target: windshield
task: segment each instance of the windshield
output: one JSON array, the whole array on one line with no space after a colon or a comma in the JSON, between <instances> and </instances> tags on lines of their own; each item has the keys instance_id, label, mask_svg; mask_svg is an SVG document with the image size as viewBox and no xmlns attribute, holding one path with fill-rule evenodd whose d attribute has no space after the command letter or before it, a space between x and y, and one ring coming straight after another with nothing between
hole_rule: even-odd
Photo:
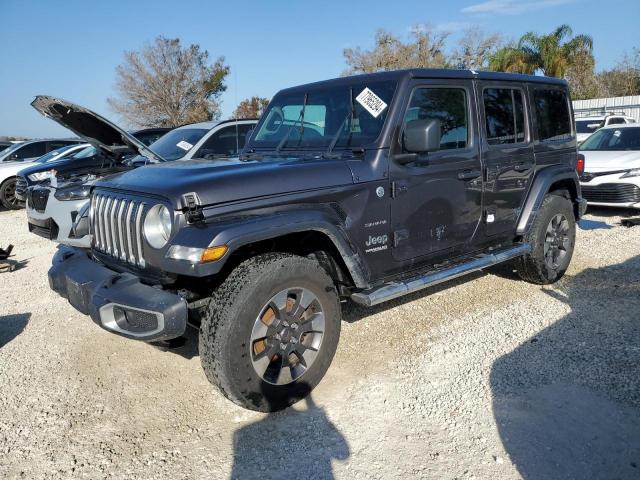
<instances>
[{"instance_id":1,"label":"windshield","mask_svg":"<svg viewBox=\"0 0 640 480\"><path fill-rule=\"evenodd\" d=\"M74 154L71 158L74 159L81 159L90 157L96 155L97 152L95 147L91 146L89 146L85 148Z\"/></svg>"},{"instance_id":2,"label":"windshield","mask_svg":"<svg viewBox=\"0 0 640 480\"><path fill-rule=\"evenodd\" d=\"M596 120L592 119L590 120L580 120L576 121L576 129L577 133L584 134L590 134L594 132L603 126L603 120Z\"/></svg>"},{"instance_id":3,"label":"windshield","mask_svg":"<svg viewBox=\"0 0 640 480\"><path fill-rule=\"evenodd\" d=\"M338 84L332 83L316 87L312 86L307 90L299 89L279 93L271 102L247 147L249 149L292 149L325 150L330 147L337 149L358 148L375 141L379 135L388 113L388 108L396 88L396 82L387 80Z\"/></svg>"},{"instance_id":4,"label":"windshield","mask_svg":"<svg viewBox=\"0 0 640 480\"><path fill-rule=\"evenodd\" d=\"M176 160L184 156L209 130L205 128L178 128L167 133L148 147L164 159L169 161Z\"/></svg>"},{"instance_id":5,"label":"windshield","mask_svg":"<svg viewBox=\"0 0 640 480\"><path fill-rule=\"evenodd\" d=\"M19 143L15 143L9 146L1 152L2 156L4 156L9 154L12 152L13 152L25 144L21 142Z\"/></svg>"},{"instance_id":6,"label":"windshield","mask_svg":"<svg viewBox=\"0 0 640 480\"><path fill-rule=\"evenodd\" d=\"M640 150L640 127L626 128L607 128L599 130L589 137L580 147L580 151L613 151Z\"/></svg>"},{"instance_id":7,"label":"windshield","mask_svg":"<svg viewBox=\"0 0 640 480\"><path fill-rule=\"evenodd\" d=\"M51 151L37 159L34 163L45 163L52 160L59 159L64 152L73 148L69 146L65 146Z\"/></svg>"}]
</instances>

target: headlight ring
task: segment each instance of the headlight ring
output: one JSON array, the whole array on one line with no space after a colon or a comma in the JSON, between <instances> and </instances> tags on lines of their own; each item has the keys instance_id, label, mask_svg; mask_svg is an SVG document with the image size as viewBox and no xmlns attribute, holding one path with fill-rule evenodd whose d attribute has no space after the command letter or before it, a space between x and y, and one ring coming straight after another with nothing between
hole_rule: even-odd
<instances>
[{"instance_id":1,"label":"headlight ring","mask_svg":"<svg viewBox=\"0 0 640 480\"><path fill-rule=\"evenodd\" d=\"M146 214L143 227L145 239L150 246L156 249L160 249L166 245L170 236L172 228L172 220L171 213L164 205L158 204L150 209Z\"/></svg>"}]
</instances>

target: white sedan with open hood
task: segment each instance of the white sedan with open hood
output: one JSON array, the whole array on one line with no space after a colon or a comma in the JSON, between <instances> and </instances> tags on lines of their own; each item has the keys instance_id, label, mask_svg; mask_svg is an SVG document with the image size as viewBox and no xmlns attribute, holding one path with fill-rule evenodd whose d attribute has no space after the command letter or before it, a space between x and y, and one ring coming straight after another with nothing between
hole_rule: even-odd
<instances>
[{"instance_id":1,"label":"white sedan with open hood","mask_svg":"<svg viewBox=\"0 0 640 480\"><path fill-rule=\"evenodd\" d=\"M585 167L581 180L582 195L587 200L589 205L614 207L635 208L640 209L640 126L636 124L614 125L600 129L592 135L581 145L579 153L584 156Z\"/></svg>"}]
</instances>

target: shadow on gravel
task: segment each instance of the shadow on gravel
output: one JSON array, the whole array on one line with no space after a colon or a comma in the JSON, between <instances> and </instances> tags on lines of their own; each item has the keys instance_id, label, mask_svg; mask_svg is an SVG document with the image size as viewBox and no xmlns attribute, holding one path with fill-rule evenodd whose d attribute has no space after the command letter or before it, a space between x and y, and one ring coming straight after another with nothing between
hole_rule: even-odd
<instances>
[{"instance_id":1,"label":"shadow on gravel","mask_svg":"<svg viewBox=\"0 0 640 480\"><path fill-rule=\"evenodd\" d=\"M2 348L21 333L26 326L31 316L31 313L23 313L25 314L0 315L0 348Z\"/></svg>"},{"instance_id":2,"label":"shadow on gravel","mask_svg":"<svg viewBox=\"0 0 640 480\"><path fill-rule=\"evenodd\" d=\"M552 297L570 305L571 313L495 362L490 375L494 414L503 444L511 459L525 479L640 479L640 255L620 264L599 269L589 269L570 279L562 280L555 290L545 291Z\"/></svg>"},{"instance_id":3,"label":"shadow on gravel","mask_svg":"<svg viewBox=\"0 0 640 480\"><path fill-rule=\"evenodd\" d=\"M234 462L231 474L232 480L304 478L319 480L333 479L332 460L346 460L350 455L349 445L341 433L329 419L323 409L315 404L310 394L301 403L306 402L306 410L300 411L292 408L269 414L261 420L243 427L235 432L233 441L234 451L233 456Z\"/></svg>"},{"instance_id":4,"label":"shadow on gravel","mask_svg":"<svg viewBox=\"0 0 640 480\"><path fill-rule=\"evenodd\" d=\"M581 230L591 230L606 229L604 230L615 228L603 221L597 221L585 219L579 220L577 224Z\"/></svg>"}]
</instances>

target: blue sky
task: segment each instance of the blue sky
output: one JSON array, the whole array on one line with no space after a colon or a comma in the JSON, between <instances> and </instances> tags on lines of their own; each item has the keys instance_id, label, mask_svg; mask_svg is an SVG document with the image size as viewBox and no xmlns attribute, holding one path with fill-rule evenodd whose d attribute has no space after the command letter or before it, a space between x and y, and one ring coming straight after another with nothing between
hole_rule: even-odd
<instances>
[{"instance_id":1,"label":"blue sky","mask_svg":"<svg viewBox=\"0 0 640 480\"><path fill-rule=\"evenodd\" d=\"M184 43L198 43L214 57L224 55L232 71L222 105L224 116L230 115L238 101L253 95L270 97L281 88L337 76L346 68L342 54L344 47L371 47L375 30L382 27L404 38L412 25L426 23L454 32L452 39L466 26L476 24L488 31L498 32L507 38L517 38L526 31L546 32L563 23L570 23L575 33L588 33L594 38L597 69L609 68L634 46L640 47L636 25L640 17L640 1L563 0L412 0L391 2L374 0L272 1L252 1L234 2L174 0L93 2L89 1L63 1L0 0L0 56L3 68L0 77L0 135L21 135L33 137L68 135L67 131L39 115L29 104L35 94L48 94L64 98L92 109L116 121L120 121L105 102L113 92L116 66L123 60L123 51L138 49L158 35L181 38Z\"/></svg>"}]
</instances>

